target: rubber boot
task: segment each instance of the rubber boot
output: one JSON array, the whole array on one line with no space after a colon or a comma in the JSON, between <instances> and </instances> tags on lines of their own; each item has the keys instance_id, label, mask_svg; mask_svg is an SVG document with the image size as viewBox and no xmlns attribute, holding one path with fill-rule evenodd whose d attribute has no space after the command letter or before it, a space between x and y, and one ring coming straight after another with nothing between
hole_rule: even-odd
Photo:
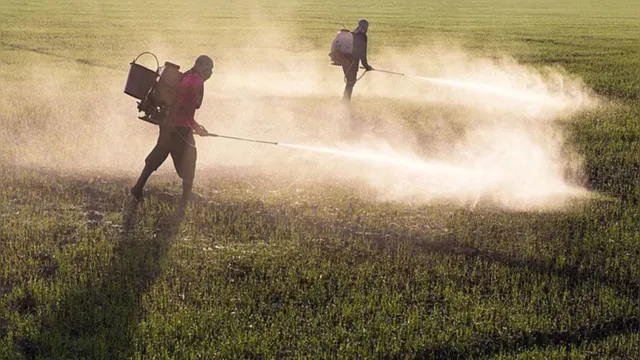
<instances>
[{"instance_id":1,"label":"rubber boot","mask_svg":"<svg viewBox=\"0 0 640 360\"><path fill-rule=\"evenodd\" d=\"M149 167L149 165L145 165L145 166L142 172L135 185L131 188L130 192L137 200L141 200L143 195L143 189L148 179L153 172L154 170Z\"/></svg>"}]
</instances>

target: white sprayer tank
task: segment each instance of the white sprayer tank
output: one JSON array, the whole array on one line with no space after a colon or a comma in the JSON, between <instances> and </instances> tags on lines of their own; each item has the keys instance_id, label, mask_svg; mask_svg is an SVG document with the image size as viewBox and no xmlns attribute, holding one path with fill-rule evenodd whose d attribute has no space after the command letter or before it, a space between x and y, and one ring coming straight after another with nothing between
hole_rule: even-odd
<instances>
[{"instance_id":1,"label":"white sprayer tank","mask_svg":"<svg viewBox=\"0 0 640 360\"><path fill-rule=\"evenodd\" d=\"M343 29L337 33L332 43L331 48L331 53L335 53L338 52L343 54L348 55L352 54L353 50L353 35L348 29Z\"/></svg>"}]
</instances>

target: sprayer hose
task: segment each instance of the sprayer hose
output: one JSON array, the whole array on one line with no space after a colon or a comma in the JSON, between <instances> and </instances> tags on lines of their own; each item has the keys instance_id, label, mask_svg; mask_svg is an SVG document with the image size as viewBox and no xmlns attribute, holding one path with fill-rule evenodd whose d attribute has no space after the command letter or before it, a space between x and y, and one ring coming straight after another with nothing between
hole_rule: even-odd
<instances>
[{"instance_id":1,"label":"sprayer hose","mask_svg":"<svg viewBox=\"0 0 640 360\"><path fill-rule=\"evenodd\" d=\"M366 70L360 77L356 78L357 79L353 82L354 84L356 83L363 77L364 77L367 72ZM346 72L348 73L351 68L356 62L354 59L349 67L348 67ZM345 74L344 79L345 84L349 84L349 82L346 75Z\"/></svg>"}]
</instances>

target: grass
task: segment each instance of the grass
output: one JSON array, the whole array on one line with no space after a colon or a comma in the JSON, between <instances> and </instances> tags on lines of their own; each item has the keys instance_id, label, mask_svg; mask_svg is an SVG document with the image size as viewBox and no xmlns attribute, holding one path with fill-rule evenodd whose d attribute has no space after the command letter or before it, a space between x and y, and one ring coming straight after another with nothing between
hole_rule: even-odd
<instances>
[{"instance_id":1,"label":"grass","mask_svg":"<svg viewBox=\"0 0 640 360\"><path fill-rule=\"evenodd\" d=\"M580 352L580 348L617 338L624 346L597 347L600 355L637 352L638 255L637 210L622 211L618 202L557 214L522 214L474 212L444 205L438 208L375 204L355 198L347 204L340 189L321 199L312 195L276 197L255 201L270 185L268 179L253 188L223 176L210 186L222 192L211 201L196 202L178 228L169 221L174 203L158 194L134 209L121 188L126 179L94 180L25 170L4 182L25 205L16 204L11 211L29 211L36 220L15 216L1 227L5 246L3 275L3 311L8 322L4 345L9 354L78 357L105 355L190 357L206 354L219 357L276 356L427 356L484 356L522 352L549 354L567 350L589 355L593 348ZM78 189L75 198L69 198L68 188ZM54 208L34 206L36 199ZM94 212L105 215L96 222Z\"/></svg>"},{"instance_id":2,"label":"grass","mask_svg":"<svg viewBox=\"0 0 640 360\"><path fill-rule=\"evenodd\" d=\"M301 46L300 59L317 53L318 63L327 59L322 49L333 24L366 15L371 21L371 59L383 59L383 44L405 48L444 36L479 54L503 51L532 66L559 65L580 77L609 102L564 122L572 143L584 157L587 186L603 196L588 202L576 202L564 211L505 211L483 204L473 210L449 203L409 204L376 201L368 191L355 185L273 178L256 171L221 168L199 172L198 192L203 195L181 218L175 210L178 185L174 177L153 177L150 196L138 206L126 195L133 176L101 172L67 172L11 165L9 152L3 152L0 185L0 358L246 358L250 357L475 358L631 358L640 352L640 230L639 53L634 2L619 1L597 4L566 2L473 2L465 4L408 2L404 7L376 0L364 8L328 2L235 2L179 4L71 1L22 4L5 1L0 19L0 54L3 103L0 107L3 140L25 128L47 126L49 132L64 124L46 124L49 117L73 107L70 103L57 107L48 87L35 97L27 93L38 89L25 70L38 69L45 81L70 68L71 79L57 88L80 100L105 89L81 87L87 74L111 74L155 37L171 45L172 52L190 60L203 45L218 55L220 66L236 55L229 52L251 23L255 37L268 28L294 27Z\"/></svg>"}]
</instances>

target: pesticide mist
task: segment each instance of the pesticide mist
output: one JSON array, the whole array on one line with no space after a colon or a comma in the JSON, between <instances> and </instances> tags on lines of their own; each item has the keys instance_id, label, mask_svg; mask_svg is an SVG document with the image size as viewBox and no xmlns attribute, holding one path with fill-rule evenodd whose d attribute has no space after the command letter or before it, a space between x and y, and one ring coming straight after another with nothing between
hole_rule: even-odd
<instances>
[{"instance_id":1,"label":"pesticide mist","mask_svg":"<svg viewBox=\"0 0 640 360\"><path fill-rule=\"evenodd\" d=\"M272 78L274 72L246 73L242 93L236 94L246 102L248 111L220 130L278 140L293 149L287 153L281 149L249 148L226 144L228 157L279 174L286 173L293 178L312 178L317 181L354 181L376 190L379 200L425 202L444 200L470 204L486 201L511 208L552 207L562 206L569 199L587 194L581 186L581 158L567 142L559 122L595 104L595 100L581 81L559 69L537 69L519 64L506 55L496 60L473 56L460 50L438 47L398 54L374 65L379 69L402 70L402 76L377 72L370 72L356 84L351 115L345 114L339 106L341 69L324 66L290 69L279 82ZM227 87L241 82L233 72L218 79ZM226 157L222 156L211 161L224 162ZM238 160L236 153L248 154Z\"/></svg>"},{"instance_id":2,"label":"pesticide mist","mask_svg":"<svg viewBox=\"0 0 640 360\"><path fill-rule=\"evenodd\" d=\"M342 70L329 64L324 47L306 53L307 61L281 44L297 41L282 34L261 34L257 40L264 44L265 38L277 37L279 46L256 53L251 42L230 52L209 53L217 60L213 76L205 85L205 99L195 118L212 132L279 142L278 147L216 138L198 138L198 170L238 167L293 183L305 179L336 184L344 181L374 190L379 200L420 202L451 201L467 204L485 201L511 208L556 206L585 191L581 187L580 157L569 145L558 122L595 103L584 83L559 69L540 69L524 66L507 56L491 59L472 55L458 48L435 46L399 53L397 49L375 48L369 59L375 68L402 71L403 76L370 71L356 84L350 114L339 104L344 85ZM20 77L25 85L19 89L1 88L0 96L9 100L3 109L6 124L1 135L11 141L1 161L75 171L115 172L135 176L143 166L145 157L154 145L158 129L137 119L136 102L122 92L132 54L124 54L118 71L75 63L59 64L43 75L38 64L15 71L12 76ZM175 49L179 46L158 38L144 50L154 51L160 59L175 62L188 70L194 58ZM168 160L158 172L174 172ZM43 55L31 55L43 63L52 60ZM207 178L197 178L197 185L206 185Z\"/></svg>"}]
</instances>

